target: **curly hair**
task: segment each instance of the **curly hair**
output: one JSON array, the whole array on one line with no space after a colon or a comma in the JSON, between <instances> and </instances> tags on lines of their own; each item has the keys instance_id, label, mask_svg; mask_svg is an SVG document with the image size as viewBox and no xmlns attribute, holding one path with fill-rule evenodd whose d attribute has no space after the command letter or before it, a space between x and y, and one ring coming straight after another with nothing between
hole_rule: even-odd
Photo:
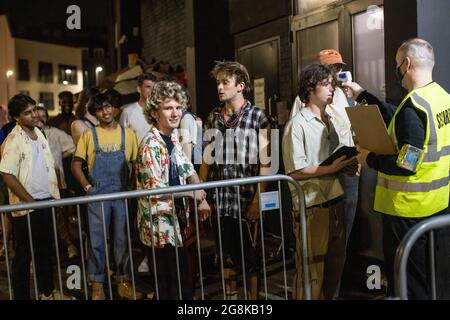
<instances>
[{"instance_id":1,"label":"curly hair","mask_svg":"<svg viewBox=\"0 0 450 320\"><path fill-rule=\"evenodd\" d=\"M244 92L243 93L246 98L248 97L251 91L251 83L249 74L245 66L237 62L233 61L215 61L215 66L211 72L211 76L216 79L219 73L223 73L226 77L230 77L235 76L235 86L242 82L245 84Z\"/></svg>"},{"instance_id":2,"label":"curly hair","mask_svg":"<svg viewBox=\"0 0 450 320\"><path fill-rule=\"evenodd\" d=\"M336 85L337 82L336 75L333 71L331 66L328 65L312 64L302 69L299 76L299 80L298 95L302 102L309 103L310 93L314 91L318 83L328 79L331 75L333 85Z\"/></svg>"},{"instance_id":3,"label":"curly hair","mask_svg":"<svg viewBox=\"0 0 450 320\"><path fill-rule=\"evenodd\" d=\"M172 99L181 104L183 111L187 108L188 99L185 91L180 84L174 81L158 81L155 85L150 96L148 98L145 106L143 112L146 119L149 124L153 124L156 123L156 119L152 116L152 112L159 111L161 103L168 99Z\"/></svg>"}]
</instances>

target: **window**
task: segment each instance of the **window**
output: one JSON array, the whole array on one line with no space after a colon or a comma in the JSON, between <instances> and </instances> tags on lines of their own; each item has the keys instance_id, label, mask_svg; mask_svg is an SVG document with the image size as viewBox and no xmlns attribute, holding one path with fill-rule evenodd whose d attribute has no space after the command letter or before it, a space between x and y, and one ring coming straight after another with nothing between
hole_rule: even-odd
<instances>
[{"instance_id":1,"label":"window","mask_svg":"<svg viewBox=\"0 0 450 320\"><path fill-rule=\"evenodd\" d=\"M93 53L94 58L100 59L104 58L104 49L102 48L94 48Z\"/></svg>"},{"instance_id":2,"label":"window","mask_svg":"<svg viewBox=\"0 0 450 320\"><path fill-rule=\"evenodd\" d=\"M39 95L39 102L43 103L44 105L49 111L54 110L54 105L53 92L40 92Z\"/></svg>"},{"instance_id":3,"label":"window","mask_svg":"<svg viewBox=\"0 0 450 320\"><path fill-rule=\"evenodd\" d=\"M18 62L18 80L23 81L29 81L30 79L30 74L29 69L28 60L24 59L19 59Z\"/></svg>"},{"instance_id":4,"label":"window","mask_svg":"<svg viewBox=\"0 0 450 320\"><path fill-rule=\"evenodd\" d=\"M384 13L382 8L374 6L367 10L352 17L353 27L353 44L354 66L354 79L369 92L384 100L386 98L385 85L385 59L384 55L385 51L384 44Z\"/></svg>"},{"instance_id":5,"label":"window","mask_svg":"<svg viewBox=\"0 0 450 320\"><path fill-rule=\"evenodd\" d=\"M60 84L69 85L69 84L76 85L77 83L77 66L63 65L60 64L59 67L58 77L58 81Z\"/></svg>"},{"instance_id":6,"label":"window","mask_svg":"<svg viewBox=\"0 0 450 320\"><path fill-rule=\"evenodd\" d=\"M51 63L43 62L39 62L38 69L38 81L41 82L48 83L52 83L53 81L53 64Z\"/></svg>"}]
</instances>

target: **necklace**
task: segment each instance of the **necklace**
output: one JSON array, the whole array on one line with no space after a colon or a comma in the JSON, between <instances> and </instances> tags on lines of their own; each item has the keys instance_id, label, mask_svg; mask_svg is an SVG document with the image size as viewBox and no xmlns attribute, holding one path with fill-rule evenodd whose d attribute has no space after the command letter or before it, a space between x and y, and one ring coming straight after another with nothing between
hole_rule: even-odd
<instances>
[{"instance_id":1,"label":"necklace","mask_svg":"<svg viewBox=\"0 0 450 320\"><path fill-rule=\"evenodd\" d=\"M242 106L241 105L239 113L236 117L231 123L227 123L229 122L225 120L225 110L226 110L225 106L224 106L222 114L222 119L225 127L228 128L233 128L236 126L243 114L244 107L247 105L247 100L244 100L244 102ZM232 112L227 112L227 116L228 116L231 118L232 117L234 113L232 113ZM231 117L230 114L230 113L231 113ZM228 120L230 120L229 118Z\"/></svg>"}]
</instances>

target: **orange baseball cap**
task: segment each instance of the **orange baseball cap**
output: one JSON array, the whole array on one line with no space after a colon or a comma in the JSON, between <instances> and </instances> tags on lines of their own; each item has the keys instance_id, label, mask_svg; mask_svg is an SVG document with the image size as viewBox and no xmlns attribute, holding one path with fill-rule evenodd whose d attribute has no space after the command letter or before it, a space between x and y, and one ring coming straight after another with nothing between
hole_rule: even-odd
<instances>
[{"instance_id":1,"label":"orange baseball cap","mask_svg":"<svg viewBox=\"0 0 450 320\"><path fill-rule=\"evenodd\" d=\"M316 58L316 62L320 64L335 64L339 63L345 65L347 64L343 62L341 54L337 51L332 49L325 49L327 50L322 50L317 54Z\"/></svg>"}]
</instances>

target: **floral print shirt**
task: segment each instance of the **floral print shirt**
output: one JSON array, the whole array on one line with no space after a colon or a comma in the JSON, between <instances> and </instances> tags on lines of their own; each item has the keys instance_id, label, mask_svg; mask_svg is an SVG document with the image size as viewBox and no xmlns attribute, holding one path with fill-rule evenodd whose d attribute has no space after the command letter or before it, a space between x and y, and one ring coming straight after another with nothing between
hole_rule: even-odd
<instances>
[{"instance_id":1,"label":"floral print shirt","mask_svg":"<svg viewBox=\"0 0 450 320\"><path fill-rule=\"evenodd\" d=\"M1 152L0 172L10 174L15 176L29 193L31 189L33 164L32 153L31 139L20 125L16 125L2 145ZM47 140L39 129L35 127L34 131L37 135L37 140L44 151L44 157L48 173L49 185L49 193L55 200L60 198L57 178L55 168L54 160ZM9 190L9 198L10 204L16 204L21 203L19 197ZM26 215L28 210L12 212L13 217L18 217Z\"/></svg>"},{"instance_id":2,"label":"floral print shirt","mask_svg":"<svg viewBox=\"0 0 450 320\"><path fill-rule=\"evenodd\" d=\"M181 145L178 140L175 131L171 136L171 140L174 146L171 156L168 154L168 149L157 128L153 126L143 138L139 147L138 155L136 163L137 181L137 189L141 189L162 188L169 187L169 174L171 158L172 156L176 162L181 185L186 184L186 179L190 176L195 173L193 166L182 150ZM168 244L174 246L182 246L181 234L178 219L173 213L173 205L172 200L162 199L158 196L138 198L138 227L140 240L146 245L151 247L153 242L154 248L161 248Z\"/></svg>"}]
</instances>

